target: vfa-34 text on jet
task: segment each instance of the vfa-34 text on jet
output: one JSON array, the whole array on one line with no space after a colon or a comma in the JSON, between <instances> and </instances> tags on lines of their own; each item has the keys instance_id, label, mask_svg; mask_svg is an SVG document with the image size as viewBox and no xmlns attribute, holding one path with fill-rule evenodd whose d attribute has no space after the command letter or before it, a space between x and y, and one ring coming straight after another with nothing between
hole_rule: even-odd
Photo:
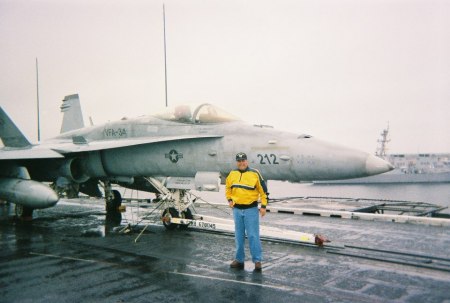
<instances>
[{"instance_id":1,"label":"vfa-34 text on jet","mask_svg":"<svg viewBox=\"0 0 450 303\"><path fill-rule=\"evenodd\" d=\"M388 162L367 153L323 141L307 135L284 132L266 126L248 124L211 104L179 105L162 113L130 119L125 119L100 125L84 127L77 94L65 97L61 107L65 115L60 136L32 145L0 107L0 136L4 145L0 150L0 199L15 203L30 215L33 209L47 208L57 204L58 196L54 189L41 182L50 182L55 185L70 184L82 192L92 196L100 196L97 184L103 185L107 207L114 209L122 202L119 192L111 189L111 183L135 189L159 193L162 198L173 203L165 209L163 216L179 216L188 218L190 202L185 198L186 191L193 189L213 191L219 190L219 180L223 180L235 166L234 157L237 152L247 152L250 165L260 171L266 180L283 180L293 182L357 178L383 173L393 169Z\"/></svg>"}]
</instances>

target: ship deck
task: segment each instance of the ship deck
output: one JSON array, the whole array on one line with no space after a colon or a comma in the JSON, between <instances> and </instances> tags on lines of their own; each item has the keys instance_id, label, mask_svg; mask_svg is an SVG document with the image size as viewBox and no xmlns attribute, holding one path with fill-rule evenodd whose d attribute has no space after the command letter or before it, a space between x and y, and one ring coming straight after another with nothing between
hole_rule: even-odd
<instances>
[{"instance_id":1,"label":"ship deck","mask_svg":"<svg viewBox=\"0 0 450 303\"><path fill-rule=\"evenodd\" d=\"M123 234L117 232L121 223L137 223L136 210L145 213L152 205L129 206L128 211L120 216L104 213L102 200L81 200L60 201L56 207L37 212L35 220L29 223L13 220L13 205L3 205L0 209L1 251L0 255L1 297L4 302L71 302L75 301L102 302L147 302L162 301L230 302L239 301L258 302L297 301L320 302L445 302L450 300L450 227L356 220L319 216L298 216L286 213L270 213L261 220L261 224L289 230L324 234L333 241L323 248L279 241L263 241L264 260L262 272L252 272L253 264L247 260L245 270L231 270L228 265L233 258L234 238L228 234L190 230L167 231L161 225L150 225L136 243L137 232ZM197 207L198 213L232 219L226 209L211 207ZM145 226L137 224L138 232Z\"/></svg>"}]
</instances>

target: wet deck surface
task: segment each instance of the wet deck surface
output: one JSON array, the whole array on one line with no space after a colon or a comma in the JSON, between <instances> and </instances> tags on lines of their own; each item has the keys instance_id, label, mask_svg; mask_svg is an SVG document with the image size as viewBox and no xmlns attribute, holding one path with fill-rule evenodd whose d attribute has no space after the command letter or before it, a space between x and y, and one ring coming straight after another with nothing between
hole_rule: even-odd
<instances>
[{"instance_id":1,"label":"wet deck surface","mask_svg":"<svg viewBox=\"0 0 450 303\"><path fill-rule=\"evenodd\" d=\"M122 234L113 231L117 218L106 217L100 202L71 200L70 204L59 203L56 207L38 212L33 223L13 221L13 205L0 205L0 302L247 302L450 302L450 228L327 218L295 216L283 214L270 214L262 220L263 224L307 232L318 232L331 237L334 247L327 249L263 241L264 260L262 273L253 272L253 264L246 261L246 269L242 271L228 268L234 253L234 241L232 237L220 234L183 230L166 231L162 226L151 226L135 244L136 233ZM439 258L431 260L399 255L397 260L414 261L412 266L353 256L368 253L348 248L342 249L345 245L350 245L406 252ZM220 210L201 210L210 214L225 216ZM393 256L370 252L387 260ZM339 255L332 252L344 252L348 255ZM437 268L425 268L430 265Z\"/></svg>"}]
</instances>

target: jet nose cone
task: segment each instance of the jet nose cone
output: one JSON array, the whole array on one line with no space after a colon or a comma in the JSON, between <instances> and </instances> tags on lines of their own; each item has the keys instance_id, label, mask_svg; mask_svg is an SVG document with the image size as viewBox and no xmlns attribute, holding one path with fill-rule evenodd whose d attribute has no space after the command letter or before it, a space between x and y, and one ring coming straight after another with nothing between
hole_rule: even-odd
<instances>
[{"instance_id":1,"label":"jet nose cone","mask_svg":"<svg viewBox=\"0 0 450 303\"><path fill-rule=\"evenodd\" d=\"M393 170L394 167L388 162L378 157L371 155L369 155L366 160L366 171L368 175L374 175L379 174Z\"/></svg>"}]
</instances>

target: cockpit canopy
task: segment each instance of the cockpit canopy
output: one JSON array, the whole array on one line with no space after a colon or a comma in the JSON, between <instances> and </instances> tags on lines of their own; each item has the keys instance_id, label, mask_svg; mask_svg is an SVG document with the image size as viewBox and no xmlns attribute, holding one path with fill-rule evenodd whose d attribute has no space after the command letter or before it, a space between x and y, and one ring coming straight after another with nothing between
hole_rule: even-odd
<instances>
[{"instance_id":1,"label":"cockpit canopy","mask_svg":"<svg viewBox=\"0 0 450 303\"><path fill-rule=\"evenodd\" d=\"M157 118L174 122L185 123L199 124L218 123L222 123L234 121L239 121L240 119L211 104L204 103L199 105L195 104L180 105L169 108L165 111L161 113L153 115Z\"/></svg>"}]
</instances>

